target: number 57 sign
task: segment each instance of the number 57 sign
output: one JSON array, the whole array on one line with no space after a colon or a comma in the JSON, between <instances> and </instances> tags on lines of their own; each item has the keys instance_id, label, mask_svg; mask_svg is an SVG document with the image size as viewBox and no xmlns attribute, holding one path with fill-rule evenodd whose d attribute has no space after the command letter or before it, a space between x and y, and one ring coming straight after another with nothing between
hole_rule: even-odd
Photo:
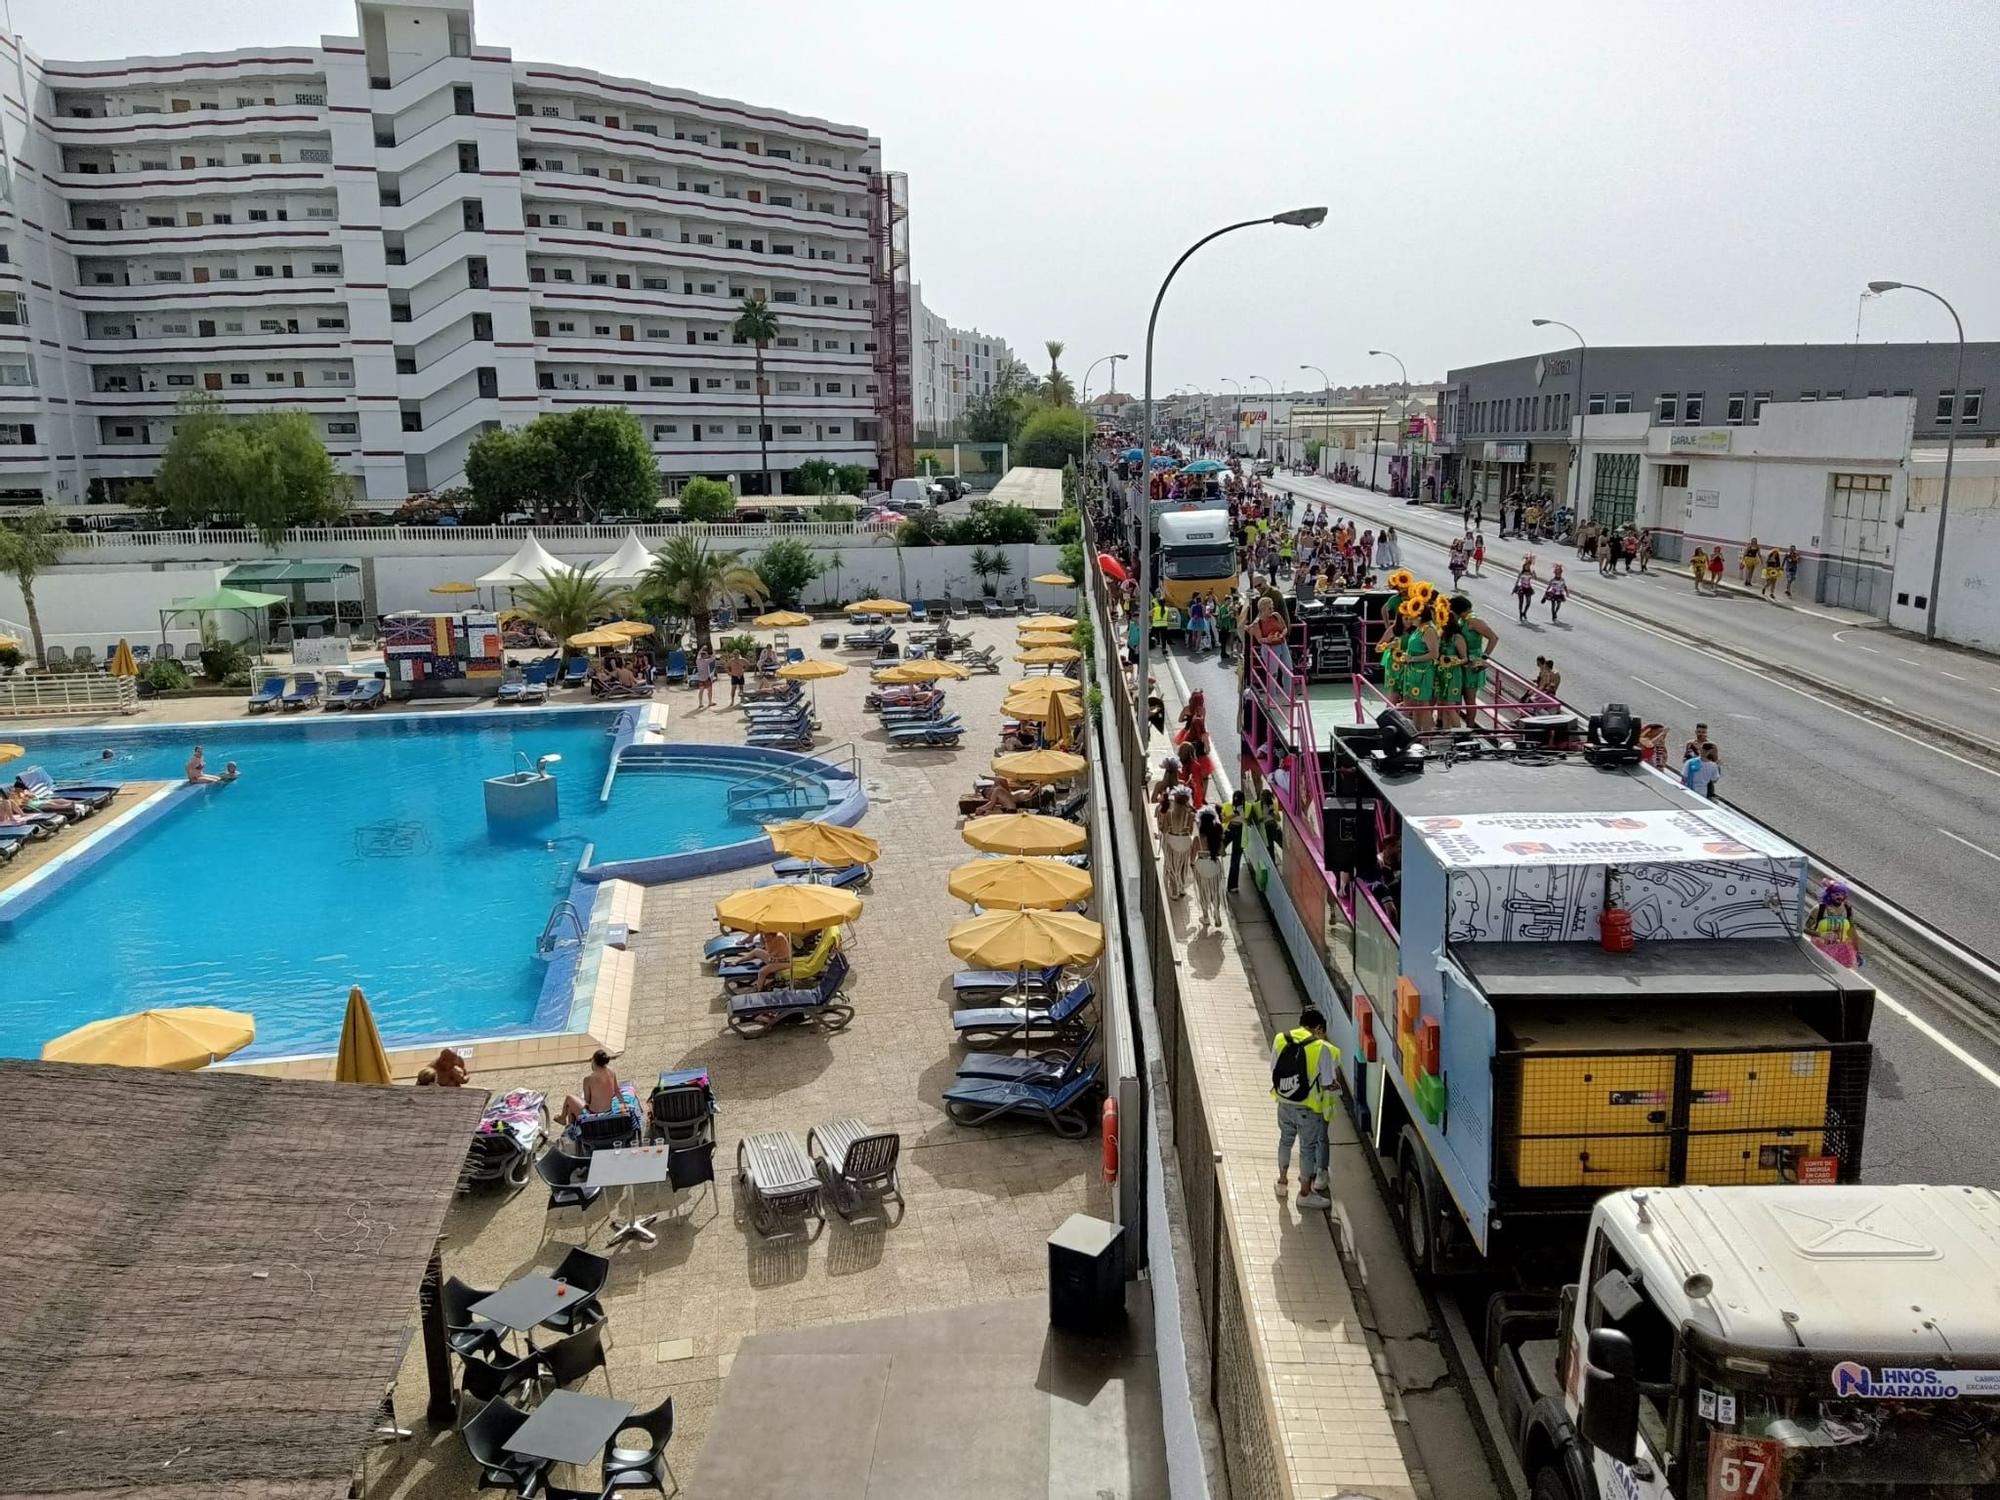
<instances>
[{"instance_id":1,"label":"number 57 sign","mask_svg":"<svg viewBox=\"0 0 2000 1500\"><path fill-rule=\"evenodd\" d=\"M1707 1493L1718 1500L1777 1500L1781 1493L1782 1443L1772 1439L1747 1437L1712 1431L1710 1435Z\"/></svg>"}]
</instances>

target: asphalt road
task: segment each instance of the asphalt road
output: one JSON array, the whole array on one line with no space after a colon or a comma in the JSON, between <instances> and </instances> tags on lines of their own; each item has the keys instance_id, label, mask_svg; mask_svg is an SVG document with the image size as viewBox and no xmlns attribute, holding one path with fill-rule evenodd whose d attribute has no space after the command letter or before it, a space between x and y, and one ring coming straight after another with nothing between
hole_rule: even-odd
<instances>
[{"instance_id":1,"label":"asphalt road","mask_svg":"<svg viewBox=\"0 0 2000 1500\"><path fill-rule=\"evenodd\" d=\"M1972 757L1949 753L1709 652L1701 635L1663 615L1658 626L1639 624L1573 598L1554 627L1538 602L1528 625L1516 623L1509 568L1494 568L1490 555L1486 578L1466 580L1480 611L1500 634L1499 660L1531 673L1535 655L1553 655L1563 674L1561 696L1582 710L1616 699L1671 726L1676 749L1698 718L1707 721L1724 754L1723 790L1731 800L1827 861L1986 954L2000 953L2000 915L1990 898L2000 879L2000 773ZM1870 975L1886 994L1873 1028L1877 1051L1864 1171L1869 1179L2000 1185L2000 1162L1989 1144L2000 1137L2000 1050L1993 1027L1963 1024L1950 997L1878 958ZM1399 503L1311 480L1292 480L1282 487L1329 500L1334 512L1390 520L1404 534L1404 558L1418 573L1445 580L1443 547L1418 542ZM1175 671L1219 705L1236 702L1234 670L1211 659L1190 660L1175 650ZM1764 618L1789 635L1809 627L1759 601L1703 600L1720 608L1743 603L1739 641L1764 641ZM1222 765L1235 766L1233 713L1210 711ZM1543 553L1573 570L1572 553ZM1597 583L1593 567L1584 563L1579 583ZM1435 528L1440 516L1418 516L1417 524ZM1879 632L1883 648L1900 642Z\"/></svg>"}]
</instances>

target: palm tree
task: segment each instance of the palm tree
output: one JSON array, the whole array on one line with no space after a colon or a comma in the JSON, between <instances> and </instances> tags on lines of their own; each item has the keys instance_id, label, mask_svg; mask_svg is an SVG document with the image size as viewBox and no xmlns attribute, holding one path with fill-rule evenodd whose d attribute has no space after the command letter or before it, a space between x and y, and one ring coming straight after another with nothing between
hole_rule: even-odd
<instances>
[{"instance_id":1,"label":"palm tree","mask_svg":"<svg viewBox=\"0 0 2000 1500\"><path fill-rule=\"evenodd\" d=\"M759 413L760 464L765 476L766 493L775 494L768 457L768 424L765 419L767 388L764 367L764 350L778 336L779 324L768 303L762 297L749 297L744 300L732 327L733 336L755 345L755 374Z\"/></svg>"},{"instance_id":2,"label":"palm tree","mask_svg":"<svg viewBox=\"0 0 2000 1500\"><path fill-rule=\"evenodd\" d=\"M691 623L697 649L710 643L711 605L718 596L740 593L761 601L766 595L765 585L755 570L744 562L741 550L714 551L690 536L676 536L656 556L655 561L640 580L636 592L643 605L657 614L684 613Z\"/></svg>"},{"instance_id":3,"label":"palm tree","mask_svg":"<svg viewBox=\"0 0 2000 1500\"><path fill-rule=\"evenodd\" d=\"M1011 574L1011 560L1002 552L981 547L975 547L969 556L968 565L973 574L981 580L982 595L990 598L998 594L998 585L996 581Z\"/></svg>"},{"instance_id":4,"label":"palm tree","mask_svg":"<svg viewBox=\"0 0 2000 1500\"><path fill-rule=\"evenodd\" d=\"M1060 407L1074 406L1076 393L1074 385L1070 378L1060 370L1058 361L1066 346L1061 340L1049 340L1044 342L1051 361L1049 376L1042 382L1040 394L1049 405Z\"/></svg>"},{"instance_id":5,"label":"palm tree","mask_svg":"<svg viewBox=\"0 0 2000 1500\"><path fill-rule=\"evenodd\" d=\"M568 637L588 629L593 620L615 613L623 603L624 591L604 583L591 573L576 570L544 571L542 583L522 585L515 590L515 599L528 617L558 640L564 661L569 657Z\"/></svg>"},{"instance_id":6,"label":"palm tree","mask_svg":"<svg viewBox=\"0 0 2000 1500\"><path fill-rule=\"evenodd\" d=\"M21 593L37 664L46 662L42 629L34 589L35 576L56 565L67 542L65 534L57 530L47 513L31 510L18 521L0 524L0 570L14 578Z\"/></svg>"}]
</instances>

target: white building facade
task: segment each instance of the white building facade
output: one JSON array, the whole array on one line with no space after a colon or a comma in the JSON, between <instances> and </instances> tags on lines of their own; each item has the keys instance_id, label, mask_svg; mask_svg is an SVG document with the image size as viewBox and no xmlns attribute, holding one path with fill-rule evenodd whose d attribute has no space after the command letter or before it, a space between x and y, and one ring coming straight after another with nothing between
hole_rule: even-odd
<instances>
[{"instance_id":1,"label":"white building facade","mask_svg":"<svg viewBox=\"0 0 2000 1500\"><path fill-rule=\"evenodd\" d=\"M880 143L860 128L561 64L525 62L476 40L471 0L359 1L356 35L289 47L91 62L45 62L0 37L0 55L29 107L5 98L0 250L0 506L103 502L156 466L183 395L206 391L234 413L295 406L311 414L361 503L376 509L463 482L465 451L478 432L585 404L625 405L642 422L670 493L687 475L716 475L754 492L763 485L754 351L730 332L744 298L766 298L781 328L766 356L765 431L774 472L820 457L888 475L909 435L908 287L902 179L880 171Z\"/></svg>"},{"instance_id":2,"label":"white building facade","mask_svg":"<svg viewBox=\"0 0 2000 1500\"><path fill-rule=\"evenodd\" d=\"M925 304L918 284L911 299L915 327L913 341L915 425L919 433L945 438L961 436L960 425L971 402L991 393L1001 367L1014 356L1006 341L973 328L956 328Z\"/></svg>"}]
</instances>

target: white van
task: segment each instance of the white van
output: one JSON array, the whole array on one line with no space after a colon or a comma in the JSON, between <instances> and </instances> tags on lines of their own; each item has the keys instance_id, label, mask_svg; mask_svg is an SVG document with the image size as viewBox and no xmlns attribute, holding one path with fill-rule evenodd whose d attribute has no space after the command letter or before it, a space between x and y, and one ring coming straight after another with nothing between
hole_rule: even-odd
<instances>
[{"instance_id":1,"label":"white van","mask_svg":"<svg viewBox=\"0 0 2000 1500\"><path fill-rule=\"evenodd\" d=\"M942 486L925 478L912 477L893 480L888 492L890 500L894 502L912 501L925 506L935 506L943 503L947 496Z\"/></svg>"}]
</instances>

